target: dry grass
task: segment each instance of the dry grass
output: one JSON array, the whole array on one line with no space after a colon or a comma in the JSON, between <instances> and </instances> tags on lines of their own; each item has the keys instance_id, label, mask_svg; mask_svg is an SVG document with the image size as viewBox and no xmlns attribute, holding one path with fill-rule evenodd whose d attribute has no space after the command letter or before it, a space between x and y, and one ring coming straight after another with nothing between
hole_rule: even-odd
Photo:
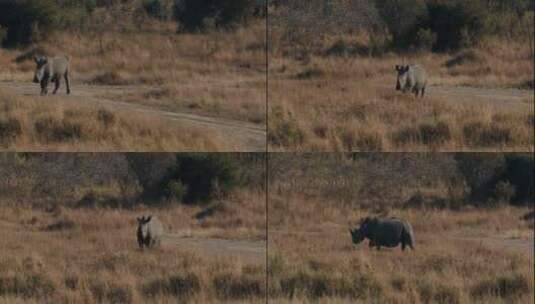
<instances>
[{"instance_id":1,"label":"dry grass","mask_svg":"<svg viewBox=\"0 0 535 304\"><path fill-rule=\"evenodd\" d=\"M32 79L35 66L31 56L38 53L53 55L67 54L71 59L71 83L73 96L93 96L89 102L94 103L99 99L122 101L155 109L249 122L261 126L265 125L266 109L265 90L266 82L265 23L258 21L248 26L227 31L214 30L196 34L176 33L176 23L152 23L136 30L113 30L79 32L75 30L49 33L48 40L27 50L0 50L1 82L28 83ZM238 134L234 138L222 140L208 128L198 128L182 125L172 129L148 115L128 115L128 119L119 119L127 116L108 108L118 119L111 132L99 127L96 120L89 125L89 119L83 118L94 116L86 106L69 106L55 104L55 119L63 120L63 109L68 108L70 112L81 114L68 118L71 122L91 131L82 130L87 140L76 140L61 144L38 141L27 126L23 126L23 140L16 141L7 148L22 150L83 150L100 151L104 150L155 151L210 151L235 150L239 144L228 142L243 140ZM13 99L26 105L20 112L40 112L44 98L37 96L38 89L36 84L35 97L17 97L9 95L1 99ZM0 135L6 131L10 137L20 131L9 121L0 121ZM25 120L22 124L37 125L37 115L22 114ZM92 85L89 94L84 85ZM57 99L63 98L63 86Z\"/></svg>"},{"instance_id":2,"label":"dry grass","mask_svg":"<svg viewBox=\"0 0 535 304\"><path fill-rule=\"evenodd\" d=\"M224 144L220 142L216 136L205 131L197 130L189 127L187 132L183 132L184 127L171 127L167 124L151 117L114 110L107 107L95 105L74 104L58 100L54 97L47 97L37 101L27 97L18 96L5 92L0 92L0 145L2 149L8 150L41 151L117 151L125 150L132 151L210 150L224 149Z\"/></svg>"},{"instance_id":3,"label":"dry grass","mask_svg":"<svg viewBox=\"0 0 535 304\"><path fill-rule=\"evenodd\" d=\"M466 196L467 181L456 170L455 155L443 153L361 153L354 155L339 153L275 153L270 156L269 166L268 221L268 297L278 303L528 303L534 292L533 232L534 224L528 202L522 207L513 207L507 203L481 204L477 207ZM414 232L415 250L402 251L400 247L392 249L382 247L380 251L368 248L367 241L353 246L348 228L355 228L365 216L394 217L406 219L411 223Z\"/></svg>"},{"instance_id":4,"label":"dry grass","mask_svg":"<svg viewBox=\"0 0 535 304\"><path fill-rule=\"evenodd\" d=\"M136 216L149 213L159 217L169 233L186 234L200 238L211 237L230 239L265 239L265 219L263 195L244 191L236 194L235 198L225 202L229 207L210 220L200 223L193 218L199 207L174 206L162 209L139 207L134 210L106 209L75 209L63 206L50 210L38 208L21 208L21 202L2 201L0 221L1 232L0 245L3 249L0 259L0 300L4 303L36 303L40 302L69 303L205 303L263 303L265 299L265 269L263 265L247 264L239 256L222 258L206 253L178 249L164 243L161 248L142 251L138 249L135 236Z\"/></svg>"},{"instance_id":5,"label":"dry grass","mask_svg":"<svg viewBox=\"0 0 535 304\"><path fill-rule=\"evenodd\" d=\"M348 45L363 38L358 36L328 37L315 43L304 55L291 55L291 46L273 31L271 41L269 71L269 109L268 134L271 150L276 151L434 151L533 151L534 145L532 114L534 110L532 98L513 107L498 104L476 94L441 92L433 95L433 87L423 101L395 91L395 65L402 63L419 63L428 70L430 85L451 87L466 86L481 88L525 88L533 78L533 64L528 47L520 42L489 40L474 49L454 54L437 54L423 53L399 55L387 54L381 57L328 55L325 51L335 44ZM492 92L481 91L492 97Z\"/></svg>"},{"instance_id":6,"label":"dry grass","mask_svg":"<svg viewBox=\"0 0 535 304\"><path fill-rule=\"evenodd\" d=\"M519 248L507 244L509 239L517 239L529 242L533 237L532 226L519 219L528 209L505 208L495 210L435 211L393 209L383 216L395 216L405 218L412 223L416 240L415 251L402 252L400 248L375 250L369 249L364 243L355 247L346 228L355 225L361 217L369 215L367 210L345 206L334 200L305 198L285 194L270 194L269 209L269 262L268 266L269 282L269 297L279 303L313 302L328 303L528 303L534 291L533 270L533 256L528 246Z\"/></svg>"},{"instance_id":7,"label":"dry grass","mask_svg":"<svg viewBox=\"0 0 535 304\"><path fill-rule=\"evenodd\" d=\"M118 31L91 32L81 33L73 32L52 34L39 48L49 54L68 54L71 58L74 83L81 83L115 85L134 85L141 88L137 92L108 95L107 97L174 111L188 111L205 115L231 118L258 123L265 123L265 22L258 22L249 26L231 31L213 31L196 34L176 34L176 23L158 23L144 30L122 32ZM27 81L33 76L34 63L30 60L15 63L14 59L24 53L18 50L12 51L0 50L0 62L3 67L0 80Z\"/></svg>"}]
</instances>

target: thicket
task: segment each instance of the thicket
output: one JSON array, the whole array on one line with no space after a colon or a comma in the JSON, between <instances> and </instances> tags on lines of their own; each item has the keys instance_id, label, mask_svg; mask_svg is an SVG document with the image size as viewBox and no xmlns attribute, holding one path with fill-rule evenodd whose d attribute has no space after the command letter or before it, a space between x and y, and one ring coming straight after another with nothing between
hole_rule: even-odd
<instances>
[{"instance_id":1,"label":"thicket","mask_svg":"<svg viewBox=\"0 0 535 304\"><path fill-rule=\"evenodd\" d=\"M469 190L467 200L481 204L509 204L518 205L535 203L535 159L532 155L518 154L456 154L455 159L456 159L458 168L464 178Z\"/></svg>"},{"instance_id":2,"label":"thicket","mask_svg":"<svg viewBox=\"0 0 535 304\"><path fill-rule=\"evenodd\" d=\"M27 44L40 39L44 33L54 27L58 22L58 17L59 7L55 1L51 0L0 0L0 27L5 29L5 34L3 38L2 45L8 47L16 46L22 44Z\"/></svg>"},{"instance_id":3,"label":"thicket","mask_svg":"<svg viewBox=\"0 0 535 304\"><path fill-rule=\"evenodd\" d=\"M194 31L211 27L222 27L227 28L247 23L250 19L265 11L265 2L254 0L0 0L0 41L3 47L17 47L37 42L45 37L44 33L54 30L63 29L77 29L83 31L90 29L102 30L102 27L110 27L105 30L111 30L110 22L115 23L132 23L139 28L143 28L144 22L150 19L165 20L176 20L180 30ZM105 18L106 13L111 18ZM99 14L95 15L98 9Z\"/></svg>"},{"instance_id":4,"label":"thicket","mask_svg":"<svg viewBox=\"0 0 535 304\"><path fill-rule=\"evenodd\" d=\"M264 180L264 154L255 155L249 154L235 155L215 153L202 154L190 153L180 154L126 154L127 159L142 189L141 195L144 200L159 203L163 201L167 201L191 204L202 204L218 199L223 199L236 188L246 186L250 189L262 188Z\"/></svg>"},{"instance_id":5,"label":"thicket","mask_svg":"<svg viewBox=\"0 0 535 304\"><path fill-rule=\"evenodd\" d=\"M298 0L294 1L277 1L272 8L272 24L282 29L287 40L295 44L300 38L317 39L326 34L338 34L342 32L352 32L364 28L370 35L369 43L370 53L381 53L388 50L417 50L450 51L472 46L478 43L487 36L494 35L526 40L533 46L533 13L535 4L534 0L396 0L345 1L341 0Z\"/></svg>"},{"instance_id":6,"label":"thicket","mask_svg":"<svg viewBox=\"0 0 535 304\"><path fill-rule=\"evenodd\" d=\"M174 6L174 16L184 30L197 30L208 27L227 27L247 23L254 14L256 4L256 0L177 0Z\"/></svg>"}]
</instances>

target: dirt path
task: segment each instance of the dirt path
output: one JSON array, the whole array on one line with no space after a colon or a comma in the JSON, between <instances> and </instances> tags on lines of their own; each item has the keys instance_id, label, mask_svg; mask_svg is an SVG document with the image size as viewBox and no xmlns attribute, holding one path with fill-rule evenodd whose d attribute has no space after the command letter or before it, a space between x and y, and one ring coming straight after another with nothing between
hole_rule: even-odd
<instances>
[{"instance_id":1,"label":"dirt path","mask_svg":"<svg viewBox=\"0 0 535 304\"><path fill-rule=\"evenodd\" d=\"M426 93L432 96L445 97L449 102L456 103L461 102L466 104L479 105L487 105L497 107L506 107L509 109L515 108L521 110L529 108L533 109L534 91L514 89L494 89L480 88L461 86L430 86Z\"/></svg>"},{"instance_id":2,"label":"dirt path","mask_svg":"<svg viewBox=\"0 0 535 304\"><path fill-rule=\"evenodd\" d=\"M248 264L252 264L265 265L266 259L266 242L262 241L231 240L208 238L187 238L177 235L168 234L163 239L163 245L170 246L184 250L199 251L205 256L209 256L227 258L236 258Z\"/></svg>"},{"instance_id":3,"label":"dirt path","mask_svg":"<svg viewBox=\"0 0 535 304\"><path fill-rule=\"evenodd\" d=\"M89 103L106 106L120 110L132 111L140 113L173 123L179 123L183 126L190 126L200 129L204 128L216 134L226 145L225 151L258 152L265 151L266 139L266 129L262 126L246 122L228 119L205 116L196 114L165 111L156 109L146 106L97 97L110 93L117 93L141 90L147 87L127 86L99 86L79 85L73 86L71 95L66 95L63 83L56 96L52 95L46 98L53 98L56 100L72 102ZM0 89L22 95L39 97L39 89L37 85L32 83L12 82L0 82ZM54 86L49 86L49 92L51 92Z\"/></svg>"},{"instance_id":4,"label":"dirt path","mask_svg":"<svg viewBox=\"0 0 535 304\"><path fill-rule=\"evenodd\" d=\"M534 90L506 89L493 89L462 86L436 85L431 85L426 88L426 97L437 97L442 99L453 105L457 105L461 103L464 105L485 106L489 106L505 110L534 111ZM377 85L377 89L382 91L387 90L393 90L393 86L381 85Z\"/></svg>"},{"instance_id":5,"label":"dirt path","mask_svg":"<svg viewBox=\"0 0 535 304\"><path fill-rule=\"evenodd\" d=\"M507 250L523 252L529 252L534 253L535 249L534 239L519 239L496 237L471 237L456 236L452 237L453 240L476 242L487 245L491 247L498 248L502 250Z\"/></svg>"}]
</instances>

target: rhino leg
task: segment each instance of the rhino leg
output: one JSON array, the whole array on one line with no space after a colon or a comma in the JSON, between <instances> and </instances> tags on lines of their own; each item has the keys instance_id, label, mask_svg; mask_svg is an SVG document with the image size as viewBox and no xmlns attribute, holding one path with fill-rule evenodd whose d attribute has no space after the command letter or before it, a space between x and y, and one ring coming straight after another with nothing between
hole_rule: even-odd
<instances>
[{"instance_id":1,"label":"rhino leg","mask_svg":"<svg viewBox=\"0 0 535 304\"><path fill-rule=\"evenodd\" d=\"M419 91L417 87L414 87L412 91L415 95L415 98L417 98L419 94Z\"/></svg>"},{"instance_id":2,"label":"rhino leg","mask_svg":"<svg viewBox=\"0 0 535 304\"><path fill-rule=\"evenodd\" d=\"M53 94L57 94L56 93L60 86L60 79L61 78L57 77L54 82L55 83L55 87L53 93Z\"/></svg>"},{"instance_id":3,"label":"rhino leg","mask_svg":"<svg viewBox=\"0 0 535 304\"><path fill-rule=\"evenodd\" d=\"M70 94L70 84L69 79L68 72L64 74L64 78L66 83L66 90L67 94Z\"/></svg>"},{"instance_id":4,"label":"rhino leg","mask_svg":"<svg viewBox=\"0 0 535 304\"><path fill-rule=\"evenodd\" d=\"M48 92L47 88L48 84L48 79L43 79L41 82L41 95L46 95Z\"/></svg>"},{"instance_id":5,"label":"rhino leg","mask_svg":"<svg viewBox=\"0 0 535 304\"><path fill-rule=\"evenodd\" d=\"M421 90L421 98L423 98L425 94L425 88L424 86Z\"/></svg>"}]
</instances>

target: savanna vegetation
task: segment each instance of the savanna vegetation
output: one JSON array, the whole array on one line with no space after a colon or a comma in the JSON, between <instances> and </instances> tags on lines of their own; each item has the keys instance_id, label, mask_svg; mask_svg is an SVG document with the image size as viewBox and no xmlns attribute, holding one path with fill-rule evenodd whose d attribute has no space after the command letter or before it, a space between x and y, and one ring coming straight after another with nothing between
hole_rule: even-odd
<instances>
[{"instance_id":1,"label":"savanna vegetation","mask_svg":"<svg viewBox=\"0 0 535 304\"><path fill-rule=\"evenodd\" d=\"M533 151L533 68L534 62L533 1L443 1L439 0L353 1L318 1L273 1L269 8L268 48L269 66L269 107L268 136L271 150L276 151L501 151ZM396 72L394 67L399 64L419 64L427 70L428 90L424 100L396 92Z\"/></svg>"},{"instance_id":2,"label":"savanna vegetation","mask_svg":"<svg viewBox=\"0 0 535 304\"><path fill-rule=\"evenodd\" d=\"M531 301L534 290L533 236L534 222L532 205L535 200L533 183L535 163L532 155L512 154L451 154L401 153L318 154L296 153L292 154L273 154L269 156L268 233L268 296L273 302L284 303L319 302L327 303L523 303ZM412 225L416 242L414 251L403 251L399 248L368 249L367 241L357 245L352 244L349 228L357 227L361 218L366 216L399 217L408 220Z\"/></svg>"},{"instance_id":3,"label":"savanna vegetation","mask_svg":"<svg viewBox=\"0 0 535 304\"><path fill-rule=\"evenodd\" d=\"M0 179L0 218L2 254L0 258L0 301L4 303L40 303L44 302L65 303L191 303L233 303L238 302L263 303L265 299L265 263L252 262L240 254L217 256L224 248L212 251L177 246L183 240L193 240L200 243L207 240L264 242L265 238L265 157L261 154L125 154L19 153L0 155L0 167L3 173ZM158 217L164 224L167 237L160 247L142 250L138 248L136 237L136 218L142 214ZM183 199L179 197L174 184L182 184ZM189 170L204 171L203 175L191 176Z\"/></svg>"},{"instance_id":4,"label":"savanna vegetation","mask_svg":"<svg viewBox=\"0 0 535 304\"><path fill-rule=\"evenodd\" d=\"M176 113L194 114L214 120L213 125L217 126L219 120L230 120L260 129L264 129L266 116L265 103L265 19L260 18L260 12L266 11L254 1L181 1L163 0L95 1L18 0L0 2L0 38L3 47L0 51L2 93L17 89L17 84L27 83L27 87L15 91L27 101L43 102L38 96L38 85L30 84L35 66L33 56L37 54L52 55L68 55L71 59L71 77L73 84L73 94L79 102L73 107L81 107L80 103L94 103L99 100L126 102L142 112L153 109ZM244 141L237 132L215 136L209 132L216 127L200 126L201 132L181 142L168 135L161 139L176 142L167 150L180 151L256 151L259 147L248 147L235 141ZM177 123L178 130L170 131L178 137L197 128L194 120L191 126ZM53 107L61 107L61 101L75 99L66 97L61 93L45 103ZM145 124L134 115L129 118L131 124L143 124L153 132L159 132L157 124ZM116 150L104 141L101 148L98 142L93 144L96 150ZM23 147L14 142L12 148L20 150L33 149L32 142ZM162 150L148 142L142 150ZM213 142L209 148L196 140ZM123 131L133 138L137 134L127 129ZM108 111L114 112L116 108L106 105ZM29 108L23 115L30 115ZM129 149L129 142L122 144ZM32 96L32 85L36 93ZM168 120L167 125L176 123Z\"/></svg>"}]
</instances>

